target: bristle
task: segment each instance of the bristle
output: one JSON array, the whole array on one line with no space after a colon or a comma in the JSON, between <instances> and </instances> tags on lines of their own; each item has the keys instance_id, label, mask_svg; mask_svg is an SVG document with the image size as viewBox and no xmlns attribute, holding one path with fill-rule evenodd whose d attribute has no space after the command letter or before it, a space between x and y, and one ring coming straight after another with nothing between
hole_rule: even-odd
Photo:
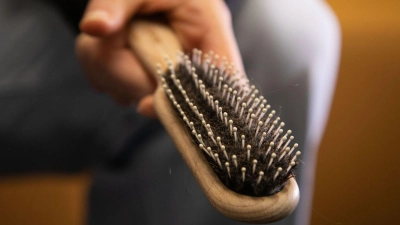
<instances>
[{"instance_id":1,"label":"bristle","mask_svg":"<svg viewBox=\"0 0 400 225\"><path fill-rule=\"evenodd\" d=\"M275 110L269 112L270 106L254 85L250 85L248 80L239 74L232 64L227 63L226 58L221 58L212 52L203 55L200 50L194 49L191 57L178 52L178 64L176 68L170 67L163 75L159 70L163 87L178 116L182 119L182 125L186 127L193 141L204 156L221 181L229 188L238 193L253 196L266 196L271 195L281 190L288 179L293 176L293 171L297 165L297 158L300 154L300 150L293 154L298 145L289 146L294 137L290 135L292 130L282 131L285 123L280 121L280 117L275 116ZM167 59L168 64L172 65Z\"/></svg>"}]
</instances>

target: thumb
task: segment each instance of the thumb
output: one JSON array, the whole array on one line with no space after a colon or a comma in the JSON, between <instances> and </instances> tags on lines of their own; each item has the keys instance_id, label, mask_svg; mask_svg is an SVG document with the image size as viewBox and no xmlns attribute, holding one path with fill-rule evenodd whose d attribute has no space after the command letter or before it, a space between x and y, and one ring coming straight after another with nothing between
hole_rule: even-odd
<instances>
[{"instance_id":1,"label":"thumb","mask_svg":"<svg viewBox=\"0 0 400 225\"><path fill-rule=\"evenodd\" d=\"M86 9L83 17L80 23L80 30L85 33L89 34L93 36L104 37L114 34L119 31L124 27L126 22L130 19L137 10L139 6L142 2L142 0L129 1L123 0L115 0L111 1L107 0L91 0L88 5Z\"/></svg>"}]
</instances>

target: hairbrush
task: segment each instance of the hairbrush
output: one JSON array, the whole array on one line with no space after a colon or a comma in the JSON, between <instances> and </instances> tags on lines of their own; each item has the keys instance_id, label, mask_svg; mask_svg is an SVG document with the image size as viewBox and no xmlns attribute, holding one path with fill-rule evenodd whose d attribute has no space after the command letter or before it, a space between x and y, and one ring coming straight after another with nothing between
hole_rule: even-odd
<instances>
[{"instance_id":1,"label":"hairbrush","mask_svg":"<svg viewBox=\"0 0 400 225\"><path fill-rule=\"evenodd\" d=\"M299 190L292 171L297 165L297 158L300 152L295 150L298 144L290 145L293 138L290 130L283 132L284 124L267 103L254 86L250 85L247 79L239 73L223 59L211 52L206 55L196 48L190 56L182 54L182 48L174 32L167 26L160 23L142 20L138 20L131 23L128 37L130 46L150 73L154 75L158 85L154 95L155 99L154 105L159 119L174 142L178 150L212 205L223 215L239 221L251 223L267 223L276 221L284 218L294 211L299 200Z\"/></svg>"}]
</instances>

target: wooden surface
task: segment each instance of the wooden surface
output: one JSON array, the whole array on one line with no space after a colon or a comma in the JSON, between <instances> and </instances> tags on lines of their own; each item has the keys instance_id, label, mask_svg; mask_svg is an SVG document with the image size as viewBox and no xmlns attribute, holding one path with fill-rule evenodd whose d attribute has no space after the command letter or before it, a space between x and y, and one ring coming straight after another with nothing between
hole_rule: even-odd
<instances>
[{"instance_id":1,"label":"wooden surface","mask_svg":"<svg viewBox=\"0 0 400 225\"><path fill-rule=\"evenodd\" d=\"M166 57L176 66L176 55L179 51L183 51L180 43L175 34L172 30L165 26L161 24L150 22L140 21L142 22L135 22L131 24L130 29L129 35L130 45L134 50L136 54L149 72L153 75L158 82L156 65L160 65L161 72L164 72L167 68Z\"/></svg>"},{"instance_id":2,"label":"wooden surface","mask_svg":"<svg viewBox=\"0 0 400 225\"><path fill-rule=\"evenodd\" d=\"M342 26L343 38L343 47L341 64L335 97L327 129L320 148L318 161L314 203L312 215L312 225L359 225L398 224L400 204L400 181L397 177L398 166L400 162L400 152L397 147L399 143L400 87L400 2L396 0L391 0L380 2L369 0L331 0L328 1L338 16Z\"/></svg>"},{"instance_id":3,"label":"wooden surface","mask_svg":"<svg viewBox=\"0 0 400 225\"><path fill-rule=\"evenodd\" d=\"M299 190L296 182L293 177L279 193L266 197L251 197L235 193L224 186L204 158L200 151L195 151L199 148L193 145L185 130L174 115L166 97L162 89L158 89L155 95L156 99L155 106L160 119L167 131L171 136L179 151L188 166L202 189L213 206L221 213L229 218L244 222L260 224L263 223L269 223L280 220L291 214L297 206L299 199Z\"/></svg>"}]
</instances>

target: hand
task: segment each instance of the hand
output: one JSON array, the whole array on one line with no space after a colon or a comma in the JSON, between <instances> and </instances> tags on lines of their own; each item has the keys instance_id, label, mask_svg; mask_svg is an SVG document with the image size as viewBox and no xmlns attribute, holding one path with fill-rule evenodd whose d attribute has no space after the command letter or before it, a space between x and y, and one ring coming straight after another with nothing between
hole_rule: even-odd
<instances>
[{"instance_id":1,"label":"hand","mask_svg":"<svg viewBox=\"0 0 400 225\"><path fill-rule=\"evenodd\" d=\"M172 27L176 33L186 51L196 48L200 49L204 52L213 51L222 56L226 56L230 60L235 63L238 69L242 70L241 58L232 32L230 14L223 0L116 0L112 1L106 0L90 0L80 25L81 32L76 41L76 50L88 80L95 89L110 94L118 103L125 104L138 103L137 112L149 117L156 117L153 105L153 93L156 87L156 82L146 72L128 46L126 38L126 25L135 14L148 15L161 12L165 13Z\"/></svg>"}]
</instances>

